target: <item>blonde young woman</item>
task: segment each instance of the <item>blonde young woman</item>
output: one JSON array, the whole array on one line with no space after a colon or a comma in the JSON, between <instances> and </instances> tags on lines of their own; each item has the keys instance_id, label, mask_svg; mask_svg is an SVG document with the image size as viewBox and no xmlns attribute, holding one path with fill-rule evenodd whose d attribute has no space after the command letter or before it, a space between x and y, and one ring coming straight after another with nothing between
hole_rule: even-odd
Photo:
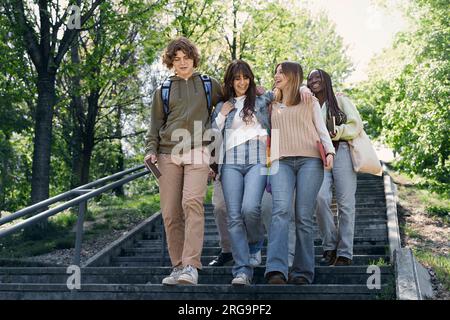
<instances>
[{"instance_id":1,"label":"blonde young woman","mask_svg":"<svg viewBox=\"0 0 450 320\"><path fill-rule=\"evenodd\" d=\"M324 167L331 170L335 151L322 116L319 104L315 98L312 103L305 103L299 94L299 88L303 81L303 72L300 64L293 62L284 62L277 65L275 75L275 97L272 107L271 117L272 131L272 150L279 150L278 155L271 155L273 173L269 176L272 192L272 203L273 207L268 246L266 269L265 276L269 284L284 284L288 281L293 284L309 284L313 282L315 261L313 216L316 198L323 181ZM295 208L296 242L295 254L291 272L288 277L288 234L290 218L289 212L292 204L294 189L296 193ZM326 152L326 164L322 163L319 150L317 146L318 140L322 143ZM275 129L279 132L279 139L274 139Z\"/></svg>"}]
</instances>

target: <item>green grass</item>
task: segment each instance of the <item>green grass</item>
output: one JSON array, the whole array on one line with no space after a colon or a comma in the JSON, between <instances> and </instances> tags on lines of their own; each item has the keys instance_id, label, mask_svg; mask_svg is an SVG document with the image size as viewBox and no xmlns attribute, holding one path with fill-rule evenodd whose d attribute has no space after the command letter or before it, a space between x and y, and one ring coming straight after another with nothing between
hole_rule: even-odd
<instances>
[{"instance_id":1,"label":"green grass","mask_svg":"<svg viewBox=\"0 0 450 320\"><path fill-rule=\"evenodd\" d=\"M212 203L212 197L213 189L213 185L211 184L212 185L208 185L207 191L205 199L205 203L209 204Z\"/></svg>"},{"instance_id":2,"label":"green grass","mask_svg":"<svg viewBox=\"0 0 450 320\"><path fill-rule=\"evenodd\" d=\"M399 197L402 202L413 204L417 209L422 210L429 216L435 220L448 224L450 224L450 199L448 193L438 193L433 191L433 189L429 188L422 178L419 176L409 176L403 173L397 172L391 172L391 174L399 185Z\"/></svg>"},{"instance_id":3,"label":"green grass","mask_svg":"<svg viewBox=\"0 0 450 320\"><path fill-rule=\"evenodd\" d=\"M404 225L402 226L405 234L406 235L411 238L420 239L422 239L423 238L421 234L420 233L409 226L408 225Z\"/></svg>"},{"instance_id":4,"label":"green grass","mask_svg":"<svg viewBox=\"0 0 450 320\"><path fill-rule=\"evenodd\" d=\"M395 300L396 298L396 286L395 279L390 279L387 284L386 282L386 287L381 290L381 291L376 297L377 300Z\"/></svg>"},{"instance_id":5,"label":"green grass","mask_svg":"<svg viewBox=\"0 0 450 320\"><path fill-rule=\"evenodd\" d=\"M414 255L421 263L430 267L434 270L439 281L442 283L446 290L450 291L450 256L437 255L431 251L427 251L418 249L413 249Z\"/></svg>"},{"instance_id":6,"label":"green grass","mask_svg":"<svg viewBox=\"0 0 450 320\"><path fill-rule=\"evenodd\" d=\"M437 205L431 205L433 206L428 206L426 207L426 211L429 216L437 218L441 220L447 224L450 224L450 207L446 207Z\"/></svg>"},{"instance_id":7,"label":"green grass","mask_svg":"<svg viewBox=\"0 0 450 320\"><path fill-rule=\"evenodd\" d=\"M115 230L125 230L129 225L136 224L152 215L159 210L159 194L142 194L124 198L120 198L110 194L102 196L98 201L91 200L88 204L88 209L85 215L85 231L83 241L88 241ZM76 210L67 210L49 219L48 227L46 229L45 233L41 232L31 238L23 232L14 234L1 240L0 241L0 258L22 258L44 254L59 249L73 248L75 244L75 228L78 216Z\"/></svg>"},{"instance_id":8,"label":"green grass","mask_svg":"<svg viewBox=\"0 0 450 320\"><path fill-rule=\"evenodd\" d=\"M375 265L380 267L384 266L388 266L389 264L382 258L377 259L379 260L371 260L369 261L369 265Z\"/></svg>"}]
</instances>

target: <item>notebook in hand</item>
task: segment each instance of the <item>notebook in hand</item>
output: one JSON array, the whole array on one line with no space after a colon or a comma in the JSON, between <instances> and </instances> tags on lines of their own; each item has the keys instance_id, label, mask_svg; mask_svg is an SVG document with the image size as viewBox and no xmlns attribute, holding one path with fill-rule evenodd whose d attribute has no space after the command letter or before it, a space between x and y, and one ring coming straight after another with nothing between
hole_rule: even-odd
<instances>
[{"instance_id":1,"label":"notebook in hand","mask_svg":"<svg viewBox=\"0 0 450 320\"><path fill-rule=\"evenodd\" d=\"M148 160L144 160L144 163L147 169L148 169L158 180L161 175L161 173L154 163L151 162L150 159L146 159Z\"/></svg>"},{"instance_id":2,"label":"notebook in hand","mask_svg":"<svg viewBox=\"0 0 450 320\"><path fill-rule=\"evenodd\" d=\"M316 142L317 146L317 147L319 151L321 158L322 161L324 166L326 166L326 155L324 147L322 143L320 142L322 141L318 141Z\"/></svg>"}]
</instances>

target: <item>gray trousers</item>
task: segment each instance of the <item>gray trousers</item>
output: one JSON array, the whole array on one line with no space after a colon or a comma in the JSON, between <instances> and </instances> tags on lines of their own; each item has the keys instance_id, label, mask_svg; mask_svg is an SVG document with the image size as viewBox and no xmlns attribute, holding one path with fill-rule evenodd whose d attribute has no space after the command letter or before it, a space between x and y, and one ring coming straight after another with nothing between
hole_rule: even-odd
<instances>
[{"instance_id":1,"label":"gray trousers","mask_svg":"<svg viewBox=\"0 0 450 320\"><path fill-rule=\"evenodd\" d=\"M219 238L219 244L221 248L223 253L231 253L231 246L230 237L228 229L227 216L227 211L223 193L221 182L217 180L214 180L214 186L212 198L212 203L214 206L214 211L213 211L217 228L218 228Z\"/></svg>"},{"instance_id":2,"label":"gray trousers","mask_svg":"<svg viewBox=\"0 0 450 320\"><path fill-rule=\"evenodd\" d=\"M331 171L325 171L323 183L317 197L316 215L320 233L322 240L323 250L337 250L337 256L341 256L352 259L353 255L353 246L355 215L355 196L357 185L357 176L353 169L349 147L347 143L341 142ZM332 187L333 183L335 187L336 199L338 210L338 226L335 225L334 219L334 215L331 209L332 199Z\"/></svg>"}]
</instances>

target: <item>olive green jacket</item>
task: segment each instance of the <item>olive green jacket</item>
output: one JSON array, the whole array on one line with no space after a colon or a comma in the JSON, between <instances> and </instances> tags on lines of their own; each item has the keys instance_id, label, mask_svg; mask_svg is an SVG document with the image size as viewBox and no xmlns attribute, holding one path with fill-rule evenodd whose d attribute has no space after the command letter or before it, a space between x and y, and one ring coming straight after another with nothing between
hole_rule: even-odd
<instances>
[{"instance_id":1,"label":"olive green jacket","mask_svg":"<svg viewBox=\"0 0 450 320\"><path fill-rule=\"evenodd\" d=\"M186 80L177 76L170 76L172 82L170 91L169 102L169 112L166 120L161 93L161 86L156 90L153 97L151 116L151 124L146 137L146 143L145 154L157 154L161 153L170 154L175 145L184 150L188 150L199 145L203 145L202 140L203 134L205 130L210 128L210 115L208 111L207 104L206 95L202 81L198 72L194 72L192 76ZM212 87L212 106L215 106L221 99L221 88L219 82L215 79L211 77Z\"/></svg>"}]
</instances>

